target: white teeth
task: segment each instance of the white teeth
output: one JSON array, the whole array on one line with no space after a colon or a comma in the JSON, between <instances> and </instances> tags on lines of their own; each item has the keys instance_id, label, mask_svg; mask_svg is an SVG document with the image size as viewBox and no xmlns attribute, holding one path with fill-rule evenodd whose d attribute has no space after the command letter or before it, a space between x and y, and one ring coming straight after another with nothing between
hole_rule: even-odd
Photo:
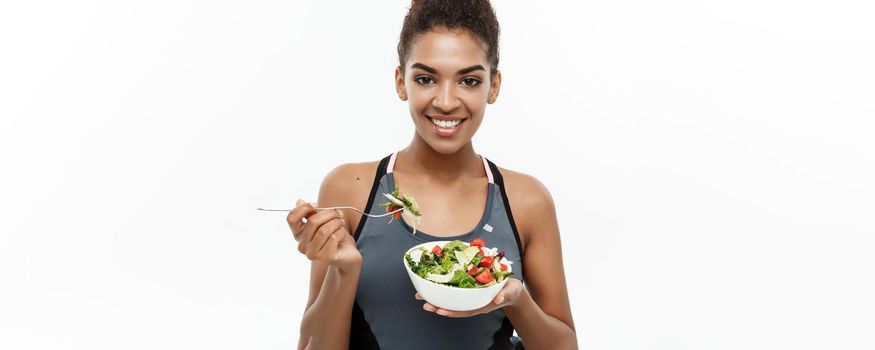
<instances>
[{"instance_id":1,"label":"white teeth","mask_svg":"<svg viewBox=\"0 0 875 350\"><path fill-rule=\"evenodd\" d=\"M429 118L432 122L434 124L442 128L452 128L456 126L461 123L461 120L457 120L447 121L430 118Z\"/></svg>"}]
</instances>

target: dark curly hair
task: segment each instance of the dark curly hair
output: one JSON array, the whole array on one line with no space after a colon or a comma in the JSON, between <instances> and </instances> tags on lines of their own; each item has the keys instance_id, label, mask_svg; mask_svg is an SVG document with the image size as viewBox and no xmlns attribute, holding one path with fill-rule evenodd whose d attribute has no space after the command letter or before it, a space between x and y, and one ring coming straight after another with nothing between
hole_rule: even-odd
<instances>
[{"instance_id":1,"label":"dark curly hair","mask_svg":"<svg viewBox=\"0 0 875 350\"><path fill-rule=\"evenodd\" d=\"M443 26L449 29L463 29L468 31L487 45L487 59L490 66L490 76L494 77L497 70L499 59L498 41L500 32L500 28L493 8L488 0L413 0L409 11L404 20L399 42L397 47L401 71L404 72L405 67L412 41L419 35L429 31L436 26Z\"/></svg>"}]
</instances>

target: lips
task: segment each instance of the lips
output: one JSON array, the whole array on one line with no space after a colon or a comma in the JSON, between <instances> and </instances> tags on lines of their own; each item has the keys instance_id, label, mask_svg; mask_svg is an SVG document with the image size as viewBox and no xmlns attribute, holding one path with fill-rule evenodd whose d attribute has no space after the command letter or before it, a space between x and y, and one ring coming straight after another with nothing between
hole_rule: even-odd
<instances>
[{"instance_id":1,"label":"lips","mask_svg":"<svg viewBox=\"0 0 875 350\"><path fill-rule=\"evenodd\" d=\"M465 117L440 117L442 116L434 117L426 115L426 120L427 118L431 124L441 127L448 128L452 127L459 123L466 121L469 118Z\"/></svg>"},{"instance_id":2,"label":"lips","mask_svg":"<svg viewBox=\"0 0 875 350\"><path fill-rule=\"evenodd\" d=\"M465 125L465 122L470 118L433 118L426 116L432 128L438 136L443 137L451 137L458 133L461 128Z\"/></svg>"}]
</instances>

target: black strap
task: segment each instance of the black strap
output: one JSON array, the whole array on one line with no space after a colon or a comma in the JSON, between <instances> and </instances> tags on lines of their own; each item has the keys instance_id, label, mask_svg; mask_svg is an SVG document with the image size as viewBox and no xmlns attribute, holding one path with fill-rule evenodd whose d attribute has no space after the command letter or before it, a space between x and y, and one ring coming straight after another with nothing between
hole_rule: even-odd
<instances>
[{"instance_id":1,"label":"black strap","mask_svg":"<svg viewBox=\"0 0 875 350\"><path fill-rule=\"evenodd\" d=\"M524 255L519 233L512 212L510 202L507 195L506 188L502 175L497 166L491 161L487 159L489 166L492 171L495 184L499 186L507 217L513 232L520 256L518 265L523 271L523 275L525 275L522 261ZM511 340L514 328L509 318L505 317L500 328L496 332L493 336L494 341L492 348L499 349L503 348L518 349L525 349L517 337Z\"/></svg>"},{"instance_id":2,"label":"black strap","mask_svg":"<svg viewBox=\"0 0 875 350\"><path fill-rule=\"evenodd\" d=\"M386 174L386 167L391 156L390 155L381 160L377 168L367 203L363 210L368 213L375 199L377 192L379 188L381 178ZM355 240L357 241L359 237L360 233L363 229L368 218L366 215L362 215L358 225L353 235Z\"/></svg>"},{"instance_id":3,"label":"black strap","mask_svg":"<svg viewBox=\"0 0 875 350\"><path fill-rule=\"evenodd\" d=\"M510 202L508 199L505 186L502 175L497 166L492 161L486 160L492 170L495 182L499 187L508 219L513 232L516 243L520 254L520 258L517 267L518 265L522 270L524 276L525 272L523 268L523 259L524 253L519 233L512 213Z\"/></svg>"},{"instance_id":4,"label":"black strap","mask_svg":"<svg viewBox=\"0 0 875 350\"><path fill-rule=\"evenodd\" d=\"M514 329L512 324L509 318L506 315L503 320L500 328L494 333L493 337L493 341L492 345L487 350L514 350L514 345L511 338L513 334Z\"/></svg>"},{"instance_id":5,"label":"black strap","mask_svg":"<svg viewBox=\"0 0 875 350\"><path fill-rule=\"evenodd\" d=\"M367 321L362 310L357 301L354 301L351 317L349 341L349 349L362 350L379 350L380 346ZM377 168L367 203L364 209L365 213L369 211L375 199L380 183L381 178L386 174L386 167L391 155L382 159ZM357 241L368 217L363 214L354 233L354 238Z\"/></svg>"},{"instance_id":6,"label":"black strap","mask_svg":"<svg viewBox=\"0 0 875 350\"><path fill-rule=\"evenodd\" d=\"M379 350L380 348L379 344L369 325L364 316L363 312L356 300L353 306L350 328L349 349L362 350Z\"/></svg>"}]
</instances>

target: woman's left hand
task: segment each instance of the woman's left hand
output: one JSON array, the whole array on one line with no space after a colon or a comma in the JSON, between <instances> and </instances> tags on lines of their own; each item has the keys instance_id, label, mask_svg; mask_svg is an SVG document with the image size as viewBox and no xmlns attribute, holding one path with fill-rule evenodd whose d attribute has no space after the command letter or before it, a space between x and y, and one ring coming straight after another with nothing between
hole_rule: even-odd
<instances>
[{"instance_id":1,"label":"woman's left hand","mask_svg":"<svg viewBox=\"0 0 875 350\"><path fill-rule=\"evenodd\" d=\"M427 311L434 312L440 315L448 317L469 317L484 313L488 313L496 309L513 304L523 291L523 287L522 282L515 278L509 278L504 287L500 290L491 303L478 309L467 311L453 311L439 308L427 302L423 305L423 309ZM424 300L417 292L414 297L418 300Z\"/></svg>"}]
</instances>

